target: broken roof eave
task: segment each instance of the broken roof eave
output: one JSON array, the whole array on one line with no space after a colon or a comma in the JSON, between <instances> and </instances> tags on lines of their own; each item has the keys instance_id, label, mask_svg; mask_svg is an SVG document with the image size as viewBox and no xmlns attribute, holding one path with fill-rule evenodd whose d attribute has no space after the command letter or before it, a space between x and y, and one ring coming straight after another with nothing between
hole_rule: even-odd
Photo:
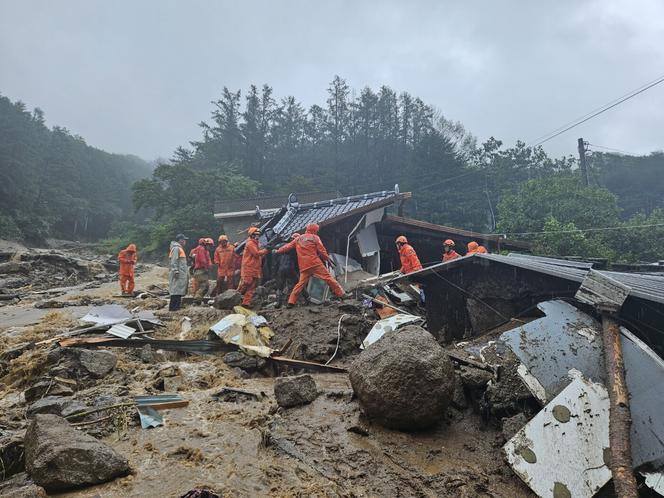
<instances>
[{"instance_id":1,"label":"broken roof eave","mask_svg":"<svg viewBox=\"0 0 664 498\"><path fill-rule=\"evenodd\" d=\"M510 257L492 254L475 254L443 263L439 263L409 274L400 276L392 280L411 279L418 279L440 271L448 271L467 264L475 264L480 263L484 260L491 262L519 268L537 273L544 274L570 281L581 283L589 271L582 269L565 266L558 266L538 261L526 260L526 258ZM607 271L601 271L606 275L629 286L630 290L629 296L659 303L664 305L664 277L656 277L639 274L631 274ZM652 287L644 284L648 281L653 281ZM644 282L634 282L639 278Z\"/></svg>"},{"instance_id":2,"label":"broken roof eave","mask_svg":"<svg viewBox=\"0 0 664 498\"><path fill-rule=\"evenodd\" d=\"M486 234L432 223L405 217L393 215L387 215L384 221L391 223L404 225L443 234L451 234L467 238L487 241L491 241L502 246L506 246L528 250L532 249L529 242L504 238L504 237L498 234Z\"/></svg>"}]
</instances>

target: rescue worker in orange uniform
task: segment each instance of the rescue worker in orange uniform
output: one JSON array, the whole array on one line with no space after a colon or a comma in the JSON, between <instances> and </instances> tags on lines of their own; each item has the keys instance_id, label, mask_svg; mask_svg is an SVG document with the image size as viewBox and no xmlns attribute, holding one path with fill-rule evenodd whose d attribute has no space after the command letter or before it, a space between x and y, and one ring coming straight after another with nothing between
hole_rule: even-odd
<instances>
[{"instance_id":1,"label":"rescue worker in orange uniform","mask_svg":"<svg viewBox=\"0 0 664 498\"><path fill-rule=\"evenodd\" d=\"M122 295L124 296L129 295L133 295L134 285L134 270L137 259L137 249L135 244L131 243L127 247L126 249L120 251L118 255L119 269L119 277Z\"/></svg>"},{"instance_id":2,"label":"rescue worker in orange uniform","mask_svg":"<svg viewBox=\"0 0 664 498\"><path fill-rule=\"evenodd\" d=\"M422 266L414 249L408 242L405 236L401 235L396 240L396 244L400 257L401 267L399 271L403 274L411 273L422 269Z\"/></svg>"},{"instance_id":3,"label":"rescue worker in orange uniform","mask_svg":"<svg viewBox=\"0 0 664 498\"><path fill-rule=\"evenodd\" d=\"M444 251L442 259L443 263L449 261L462 257L455 251L455 243L452 239L448 239L443 242Z\"/></svg>"},{"instance_id":4,"label":"rescue worker in orange uniform","mask_svg":"<svg viewBox=\"0 0 664 498\"><path fill-rule=\"evenodd\" d=\"M235 246L230 243L226 235L220 235L218 239L219 243L214 254L214 263L218 265L216 285L211 295L214 296L228 289L234 289L234 274L236 267L236 256L234 251Z\"/></svg>"},{"instance_id":5,"label":"rescue worker in orange uniform","mask_svg":"<svg viewBox=\"0 0 664 498\"><path fill-rule=\"evenodd\" d=\"M488 252L486 248L485 247L480 245L476 242L472 241L468 243L467 247L467 251L466 255L469 255L477 253L487 254Z\"/></svg>"},{"instance_id":6,"label":"rescue worker in orange uniform","mask_svg":"<svg viewBox=\"0 0 664 498\"><path fill-rule=\"evenodd\" d=\"M333 264L333 263L318 234L319 227L316 223L307 225L305 234L299 236L293 239L287 244L275 251L278 254L283 254L295 248L297 257L300 276L288 299L287 307L293 307L297 301L299 295L306 286L309 280L314 276L324 281L331 289L335 296L340 297L347 297L345 291L324 266L323 261Z\"/></svg>"},{"instance_id":7,"label":"rescue worker in orange uniform","mask_svg":"<svg viewBox=\"0 0 664 498\"><path fill-rule=\"evenodd\" d=\"M202 238L199 241L199 245L191 251L190 255L193 259L193 293L195 297L201 298L205 296L209 288L208 275L208 270L212 263L211 264L210 254L208 248L208 242L212 239Z\"/></svg>"},{"instance_id":8,"label":"rescue worker in orange uniform","mask_svg":"<svg viewBox=\"0 0 664 498\"><path fill-rule=\"evenodd\" d=\"M262 276L262 261L264 256L268 254L269 250L260 248L259 244L260 230L255 227L249 227L248 232L249 237L246 242L242 258L240 273L240 283L238 290L243 296L242 306L250 306L255 291Z\"/></svg>"}]
</instances>

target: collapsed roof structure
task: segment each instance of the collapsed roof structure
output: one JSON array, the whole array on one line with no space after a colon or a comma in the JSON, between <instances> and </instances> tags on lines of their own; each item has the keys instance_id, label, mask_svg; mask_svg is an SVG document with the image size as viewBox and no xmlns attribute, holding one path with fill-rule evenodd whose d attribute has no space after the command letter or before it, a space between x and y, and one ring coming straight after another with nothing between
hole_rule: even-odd
<instances>
[{"instance_id":1,"label":"collapsed roof structure","mask_svg":"<svg viewBox=\"0 0 664 498\"><path fill-rule=\"evenodd\" d=\"M448 262L437 264L397 279L406 279L424 285L427 302L427 320L429 331L442 340L455 340L476 336L529 311L542 301L555 298L572 298L595 263L548 258L519 254L502 255L494 254L476 254ZM618 318L642 340L661 355L664 354L664 338L662 334L664 319L664 275L656 273L627 273L604 270L600 273L630 287L629 294Z\"/></svg>"},{"instance_id":2,"label":"collapsed roof structure","mask_svg":"<svg viewBox=\"0 0 664 498\"><path fill-rule=\"evenodd\" d=\"M483 234L408 218L403 216L403 204L413 196L410 192L401 192L396 184L394 189L351 196L306 202L298 194L290 194L285 204L280 208L263 209L259 204L254 213L254 222L258 219L262 224L261 228L264 233L263 245L280 240L285 242L294 232L303 232L309 223L317 223L320 227L320 235L329 252L345 255L361 263L368 272L375 275L399 269L399 259L394 243L397 236L405 235L416 249L423 265L441 261L443 239L453 238L460 247L473 240L487 247L489 251L510 250L528 251L531 245L522 241L509 240L498 234ZM223 213L216 213L215 217L226 220Z\"/></svg>"}]
</instances>

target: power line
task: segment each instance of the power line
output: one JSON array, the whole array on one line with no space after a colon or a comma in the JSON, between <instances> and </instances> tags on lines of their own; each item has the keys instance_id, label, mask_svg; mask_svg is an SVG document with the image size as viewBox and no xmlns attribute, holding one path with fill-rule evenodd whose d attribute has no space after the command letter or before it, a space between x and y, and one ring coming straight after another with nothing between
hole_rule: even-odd
<instances>
[{"instance_id":1,"label":"power line","mask_svg":"<svg viewBox=\"0 0 664 498\"><path fill-rule=\"evenodd\" d=\"M562 127L556 129L548 134L542 136L541 139L532 145L534 147L542 144L554 138L607 111L636 96L657 85L664 82L664 75L655 80L631 92L620 98L602 106L594 111L572 121Z\"/></svg>"},{"instance_id":2,"label":"power line","mask_svg":"<svg viewBox=\"0 0 664 498\"><path fill-rule=\"evenodd\" d=\"M562 125L558 128L548 133L538 137L531 141L535 142L545 138L548 136L561 130L567 126L572 124L580 120L589 116L595 112L600 110L609 105L616 102L621 99L628 96L632 93L660 79L663 75L645 84L638 88L618 97L610 102L603 105L594 109L583 115L573 120Z\"/></svg>"},{"instance_id":3,"label":"power line","mask_svg":"<svg viewBox=\"0 0 664 498\"><path fill-rule=\"evenodd\" d=\"M516 232L503 234L506 236L519 236L528 235L551 234L576 233L583 232L608 231L615 230L625 230L658 227L664 227L664 223L659 223L655 224L647 224L641 225L621 226L613 227L593 228L583 229L563 230L542 231L532 232Z\"/></svg>"},{"instance_id":4,"label":"power line","mask_svg":"<svg viewBox=\"0 0 664 498\"><path fill-rule=\"evenodd\" d=\"M627 155L637 156L641 155L639 154L630 152L619 149L604 146L596 144L590 143L588 143L589 146L603 149L616 152Z\"/></svg>"}]
</instances>

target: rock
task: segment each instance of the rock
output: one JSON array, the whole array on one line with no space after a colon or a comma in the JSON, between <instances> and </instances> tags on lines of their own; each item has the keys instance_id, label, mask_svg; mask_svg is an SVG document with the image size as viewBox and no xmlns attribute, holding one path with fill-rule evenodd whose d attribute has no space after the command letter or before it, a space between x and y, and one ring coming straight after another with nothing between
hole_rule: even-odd
<instances>
[{"instance_id":1,"label":"rock","mask_svg":"<svg viewBox=\"0 0 664 498\"><path fill-rule=\"evenodd\" d=\"M25 472L22 472L9 479L0 482L0 498L47 498L47 494L43 487L36 485Z\"/></svg>"},{"instance_id":2,"label":"rock","mask_svg":"<svg viewBox=\"0 0 664 498\"><path fill-rule=\"evenodd\" d=\"M82 349L80 355L79 359L81 367L91 376L95 378L102 378L104 377L113 370L117 362L117 358L115 354L109 351L101 350L92 350Z\"/></svg>"},{"instance_id":3,"label":"rock","mask_svg":"<svg viewBox=\"0 0 664 498\"><path fill-rule=\"evenodd\" d=\"M34 343L28 342L23 342L5 350L0 354L0 361L9 361L14 359L20 356L25 352L34 348Z\"/></svg>"},{"instance_id":4,"label":"rock","mask_svg":"<svg viewBox=\"0 0 664 498\"><path fill-rule=\"evenodd\" d=\"M72 427L62 418L55 415L37 415L29 425L25 438L25 453L26 469L36 484L42 486L49 492L105 482L128 473L130 469L127 460L106 444Z\"/></svg>"},{"instance_id":5,"label":"rock","mask_svg":"<svg viewBox=\"0 0 664 498\"><path fill-rule=\"evenodd\" d=\"M278 405L285 408L301 405L308 404L315 400L318 394L316 383L311 375L305 373L305 375L286 377L279 377L274 380L274 394Z\"/></svg>"},{"instance_id":6,"label":"rock","mask_svg":"<svg viewBox=\"0 0 664 498\"><path fill-rule=\"evenodd\" d=\"M236 376L242 379L246 379L250 377L250 375L245 371L239 368L235 367L230 370L236 375Z\"/></svg>"},{"instance_id":7,"label":"rock","mask_svg":"<svg viewBox=\"0 0 664 498\"><path fill-rule=\"evenodd\" d=\"M387 427L409 431L428 428L441 420L452 397L454 385L454 370L452 362L432 335L421 327L410 325L388 332L378 341L369 346L354 360L349 369L350 380L363 412L369 417Z\"/></svg>"},{"instance_id":8,"label":"rock","mask_svg":"<svg viewBox=\"0 0 664 498\"><path fill-rule=\"evenodd\" d=\"M0 471L0 476L6 478L20 472L24 472L24 453L23 434L16 432L6 432L2 431L0 437L0 458L3 462Z\"/></svg>"},{"instance_id":9,"label":"rock","mask_svg":"<svg viewBox=\"0 0 664 498\"><path fill-rule=\"evenodd\" d=\"M101 350L91 350L80 348L66 348L58 347L49 351L47 358L47 362L51 365L56 365L61 368L51 369L51 372L57 371L60 376L72 378L88 376L95 378L103 378L114 369L117 362L117 358L115 354L109 351Z\"/></svg>"},{"instance_id":10,"label":"rock","mask_svg":"<svg viewBox=\"0 0 664 498\"><path fill-rule=\"evenodd\" d=\"M525 414L519 413L511 417L503 418L502 421L502 433L506 441L510 439L522 428L528 423L528 419Z\"/></svg>"},{"instance_id":11,"label":"rock","mask_svg":"<svg viewBox=\"0 0 664 498\"><path fill-rule=\"evenodd\" d=\"M88 408L84 404L76 400L70 398L57 396L46 396L33 403L27 410L27 416L31 417L38 414L50 414L59 415L63 417L79 412L85 411Z\"/></svg>"},{"instance_id":12,"label":"rock","mask_svg":"<svg viewBox=\"0 0 664 498\"><path fill-rule=\"evenodd\" d=\"M237 291L233 289L229 289L220 294L215 297L213 306L217 309L224 310L232 310L234 306L239 305L242 301L242 294Z\"/></svg>"},{"instance_id":13,"label":"rock","mask_svg":"<svg viewBox=\"0 0 664 498\"><path fill-rule=\"evenodd\" d=\"M38 309L48 309L63 308L65 307L65 303L61 301L51 300L41 300L34 303L34 307Z\"/></svg>"},{"instance_id":14,"label":"rock","mask_svg":"<svg viewBox=\"0 0 664 498\"><path fill-rule=\"evenodd\" d=\"M42 379L30 387L24 392L24 396L26 403L31 403L40 399L47 395L56 396L71 396L75 393L73 389L76 385L75 382L59 378L54 378L50 379Z\"/></svg>"},{"instance_id":15,"label":"rock","mask_svg":"<svg viewBox=\"0 0 664 498\"><path fill-rule=\"evenodd\" d=\"M165 377L163 379L163 391L169 393L178 391L184 382L183 377L178 375L179 376Z\"/></svg>"},{"instance_id":16,"label":"rock","mask_svg":"<svg viewBox=\"0 0 664 498\"><path fill-rule=\"evenodd\" d=\"M488 371L468 366L462 365L459 370L459 375L464 386L470 390L481 390L485 389L487 384L494 376Z\"/></svg>"},{"instance_id":17,"label":"rock","mask_svg":"<svg viewBox=\"0 0 664 498\"><path fill-rule=\"evenodd\" d=\"M234 351L224 354L223 361L231 367L235 367L247 371L254 371L262 369L266 365L266 360L260 357L254 356L249 356L242 352L238 351Z\"/></svg>"}]
</instances>

